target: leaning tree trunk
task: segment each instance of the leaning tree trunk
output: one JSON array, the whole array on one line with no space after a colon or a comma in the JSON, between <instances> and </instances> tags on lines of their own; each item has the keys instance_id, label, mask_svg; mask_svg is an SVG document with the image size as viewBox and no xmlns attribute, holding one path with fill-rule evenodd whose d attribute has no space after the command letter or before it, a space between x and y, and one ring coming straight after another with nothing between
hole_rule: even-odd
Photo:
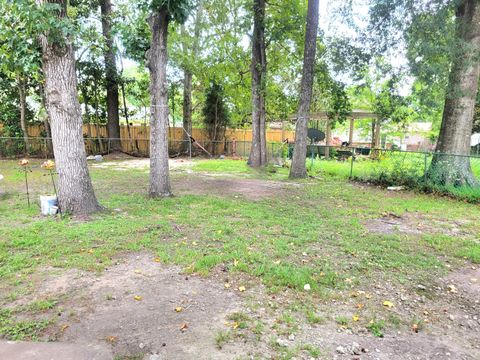
<instances>
[{"instance_id":1,"label":"leaning tree trunk","mask_svg":"<svg viewBox=\"0 0 480 360\"><path fill-rule=\"evenodd\" d=\"M88 169L82 131L82 118L80 106L77 95L77 82L75 70L75 59L72 44L69 38L59 39L60 33L55 38L45 35L40 35L43 59L43 70L45 77L45 85L46 107L50 120L54 153L58 175L58 190L59 204L62 212L77 215L85 215L101 209L95 196ZM57 15L60 21L67 16L67 0L37 0L39 4L54 3L61 5Z\"/></svg>"},{"instance_id":2,"label":"leaning tree trunk","mask_svg":"<svg viewBox=\"0 0 480 360\"><path fill-rule=\"evenodd\" d=\"M108 137L111 138L110 144L113 150L121 151L119 116L119 100L118 77L111 27L112 18L111 18L113 13L111 0L104 0L100 1L102 20L102 30L105 43L104 53L105 63L106 85L107 94L106 98L107 104L107 129Z\"/></svg>"},{"instance_id":3,"label":"leaning tree trunk","mask_svg":"<svg viewBox=\"0 0 480 360\"><path fill-rule=\"evenodd\" d=\"M183 83L184 87L183 92L183 127L187 133L183 130L183 136L182 151L186 152L189 148L190 137L186 133L192 135L192 77L193 77L191 64L184 65L184 78ZM199 44L203 6L202 0L198 1L194 27L194 34L191 55L188 54L188 49L185 43L183 45L183 52L187 59L196 59L199 48ZM182 31L184 39L187 35L184 25L182 25Z\"/></svg>"},{"instance_id":4,"label":"leaning tree trunk","mask_svg":"<svg viewBox=\"0 0 480 360\"><path fill-rule=\"evenodd\" d=\"M480 53L480 4L478 0L464 0L457 6L456 17L456 35L458 43L449 77L449 83L445 102L441 128L436 148L436 152L429 170L429 177L435 184L460 186L464 185L475 186L479 185L478 181L473 174L471 169L469 156L471 150L470 146L480 69L479 57Z\"/></svg>"},{"instance_id":5,"label":"leaning tree trunk","mask_svg":"<svg viewBox=\"0 0 480 360\"><path fill-rule=\"evenodd\" d=\"M25 155L28 156L29 154L29 140L28 131L26 123L26 87L25 80L18 76L17 78L17 82L19 97L20 123L23 135L25 148Z\"/></svg>"},{"instance_id":6,"label":"leaning tree trunk","mask_svg":"<svg viewBox=\"0 0 480 360\"><path fill-rule=\"evenodd\" d=\"M152 34L151 46L147 54L147 63L150 73L151 80L150 87L151 100L150 139L150 186L149 195L154 198L161 197L172 196L169 175L168 130L168 113L169 115L166 71L167 61L167 47L169 15L167 10L162 7L159 11L152 14L148 20Z\"/></svg>"},{"instance_id":7,"label":"leaning tree trunk","mask_svg":"<svg viewBox=\"0 0 480 360\"><path fill-rule=\"evenodd\" d=\"M310 107L312 95L312 91L314 76L314 70L316 50L316 45L318 26L319 0L308 0L308 8L306 28L303 71L301 87L299 108L298 110L294 150L290 172L290 178L302 178L306 176L307 129L310 112Z\"/></svg>"},{"instance_id":8,"label":"leaning tree trunk","mask_svg":"<svg viewBox=\"0 0 480 360\"><path fill-rule=\"evenodd\" d=\"M252 145L248 162L251 167L260 167L266 165L267 161L266 150L265 117L265 85L266 69L265 46L265 0L254 0L254 25L252 45L252 62L251 66L252 80Z\"/></svg>"}]
</instances>

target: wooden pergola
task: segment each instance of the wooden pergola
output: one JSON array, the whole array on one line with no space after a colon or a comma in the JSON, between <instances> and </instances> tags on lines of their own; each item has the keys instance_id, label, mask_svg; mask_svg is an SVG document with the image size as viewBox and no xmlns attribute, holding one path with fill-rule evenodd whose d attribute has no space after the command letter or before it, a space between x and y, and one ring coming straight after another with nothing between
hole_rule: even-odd
<instances>
[{"instance_id":1,"label":"wooden pergola","mask_svg":"<svg viewBox=\"0 0 480 360\"><path fill-rule=\"evenodd\" d=\"M378 119L378 115L375 113L363 110L352 110L351 114L348 117L350 122L349 135L349 144L353 144L353 135L355 127L355 120L371 119L374 120ZM325 121L329 120L328 116L326 111L315 112L310 114L310 120L318 120ZM295 114L294 116L289 117L290 120L296 121L297 118ZM327 123L327 137L329 136L328 131L329 133L329 128Z\"/></svg>"}]
</instances>

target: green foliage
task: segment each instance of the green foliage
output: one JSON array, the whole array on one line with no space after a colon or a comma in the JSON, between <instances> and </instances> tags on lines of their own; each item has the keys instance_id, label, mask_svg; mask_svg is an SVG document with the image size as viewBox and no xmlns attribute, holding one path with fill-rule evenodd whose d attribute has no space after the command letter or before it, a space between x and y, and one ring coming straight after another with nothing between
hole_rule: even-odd
<instances>
[{"instance_id":1,"label":"green foliage","mask_svg":"<svg viewBox=\"0 0 480 360\"><path fill-rule=\"evenodd\" d=\"M207 89L205 99L205 104L203 109L204 123L211 141L220 141L230 120L229 113L224 100L224 92L222 86L214 81L212 81L209 88Z\"/></svg>"}]
</instances>

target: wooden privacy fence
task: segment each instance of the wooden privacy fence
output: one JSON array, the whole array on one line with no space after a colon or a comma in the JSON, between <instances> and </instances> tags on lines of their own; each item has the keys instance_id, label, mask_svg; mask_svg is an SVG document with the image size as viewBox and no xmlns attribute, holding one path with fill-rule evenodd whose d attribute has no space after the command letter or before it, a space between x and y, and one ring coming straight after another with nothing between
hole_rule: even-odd
<instances>
[{"instance_id":1,"label":"wooden privacy fence","mask_svg":"<svg viewBox=\"0 0 480 360\"><path fill-rule=\"evenodd\" d=\"M193 128L191 136L199 143L211 152L215 154L236 154L240 156L248 156L250 149L252 138L252 129L227 129L223 138L215 143L211 142L205 129L197 128ZM122 125L120 128L120 139L122 151L126 153L142 156L149 156L149 146L150 130L149 126L141 125L130 126ZM92 154L107 153L111 151L111 139L108 139L106 126L90 124L83 124L83 131L87 154ZM188 150L188 141L184 141L184 132L183 128L169 128L169 147L170 153L176 153ZM267 142L271 148L273 153L274 143L280 143L286 139L290 142L294 140L295 132L281 129L269 129L266 133ZM33 138L41 138L45 136L43 125L32 125L28 127L28 133L31 138L30 152L37 152L41 153L45 152L44 146ZM198 149L193 146L193 151L199 153ZM38 142L38 146L34 145Z\"/></svg>"}]
</instances>

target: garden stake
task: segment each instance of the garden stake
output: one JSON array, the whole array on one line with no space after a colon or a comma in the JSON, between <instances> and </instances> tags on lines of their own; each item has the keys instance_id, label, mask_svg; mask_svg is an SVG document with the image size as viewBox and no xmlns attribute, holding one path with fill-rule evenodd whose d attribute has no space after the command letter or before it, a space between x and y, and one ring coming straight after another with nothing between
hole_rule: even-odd
<instances>
[{"instance_id":1,"label":"garden stake","mask_svg":"<svg viewBox=\"0 0 480 360\"><path fill-rule=\"evenodd\" d=\"M28 207L30 207L29 191L28 182L28 174L27 176L29 160L27 159L22 159L19 163L20 166L22 166L24 172L25 178L25 184L26 188L27 198Z\"/></svg>"}]
</instances>

